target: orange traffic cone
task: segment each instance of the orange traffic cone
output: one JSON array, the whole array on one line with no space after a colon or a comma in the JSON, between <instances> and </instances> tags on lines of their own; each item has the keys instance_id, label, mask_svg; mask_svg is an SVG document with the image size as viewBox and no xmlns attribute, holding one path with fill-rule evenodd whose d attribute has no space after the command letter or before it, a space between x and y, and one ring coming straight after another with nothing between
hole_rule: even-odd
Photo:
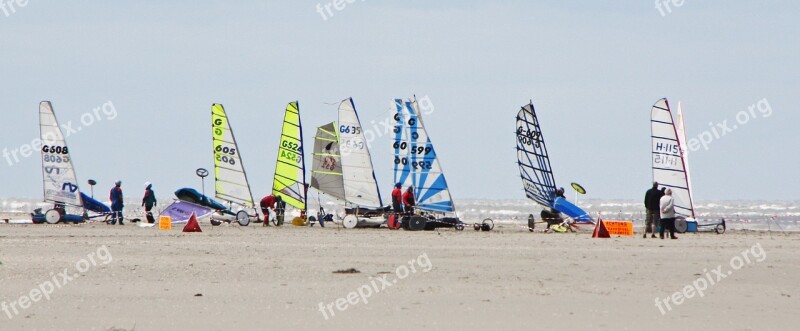
<instances>
[{"instance_id":1,"label":"orange traffic cone","mask_svg":"<svg viewBox=\"0 0 800 331\"><path fill-rule=\"evenodd\" d=\"M192 215L187 223L183 229L183 232L202 232L202 231L197 220L195 213L192 213Z\"/></svg>"},{"instance_id":2,"label":"orange traffic cone","mask_svg":"<svg viewBox=\"0 0 800 331\"><path fill-rule=\"evenodd\" d=\"M593 233L592 238L610 238L610 236L606 227L602 219L598 219L596 226Z\"/></svg>"}]
</instances>

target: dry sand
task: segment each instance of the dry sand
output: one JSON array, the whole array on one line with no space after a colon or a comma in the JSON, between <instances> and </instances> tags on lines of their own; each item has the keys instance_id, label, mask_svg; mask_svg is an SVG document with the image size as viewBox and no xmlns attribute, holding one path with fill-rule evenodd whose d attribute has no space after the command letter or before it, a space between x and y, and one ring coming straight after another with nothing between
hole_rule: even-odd
<instances>
[{"instance_id":1,"label":"dry sand","mask_svg":"<svg viewBox=\"0 0 800 331\"><path fill-rule=\"evenodd\" d=\"M588 233L568 234L530 233L523 228L508 226L489 232L443 230L435 233L381 230L338 230L334 228L203 226L205 233L185 233L132 226L88 224L79 226L0 225L0 303L15 304L19 314L0 312L0 330L417 330L524 330L535 329L582 330L796 330L800 317L800 234L744 232L685 234L677 240L630 238L592 239ZM657 297L665 298L704 277L717 280L712 270L720 266L726 277L695 296L662 312L655 303ZM77 277L22 310L20 297L31 298L31 291L66 269ZM737 269L729 264L746 250L750 262ZM361 289L369 303L351 296L352 304L346 302L348 294ZM319 304L329 305L336 316L324 317ZM355 268L361 273L336 275L335 270ZM392 286L378 282L383 276Z\"/></svg>"}]
</instances>

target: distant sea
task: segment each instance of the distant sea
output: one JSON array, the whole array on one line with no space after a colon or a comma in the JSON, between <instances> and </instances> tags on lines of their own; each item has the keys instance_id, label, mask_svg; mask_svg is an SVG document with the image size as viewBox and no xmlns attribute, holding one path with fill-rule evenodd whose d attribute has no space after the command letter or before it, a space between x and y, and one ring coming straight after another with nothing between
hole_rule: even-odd
<instances>
[{"instance_id":1,"label":"distant sea","mask_svg":"<svg viewBox=\"0 0 800 331\"><path fill-rule=\"evenodd\" d=\"M696 203L696 216L700 223L715 222L725 218L728 229L739 230L755 230L760 231L773 230L800 231L800 201L701 201ZM542 208L531 201L522 199L508 200L473 199L455 201L459 217L466 222L470 223L489 218L500 224L526 226L528 215L532 214L538 219ZM641 228L644 217L644 208L641 201L625 200L579 200L578 204L595 218L634 221ZM52 206L37 199L10 199L0 199L0 222L6 219L13 220L30 220L29 214L36 208L41 208L45 211ZM127 201L125 211L126 217L141 217L144 213L140 201ZM309 210L313 215L318 207L316 201L309 201ZM326 209L335 214L336 204L326 203ZM172 200L159 201L158 209L167 206Z\"/></svg>"}]
</instances>

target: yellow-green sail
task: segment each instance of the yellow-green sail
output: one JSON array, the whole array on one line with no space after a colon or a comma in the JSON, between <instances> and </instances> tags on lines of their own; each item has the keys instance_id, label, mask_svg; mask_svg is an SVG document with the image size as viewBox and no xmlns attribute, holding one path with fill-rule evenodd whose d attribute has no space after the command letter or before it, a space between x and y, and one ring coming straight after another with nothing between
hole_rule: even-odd
<instances>
[{"instance_id":1,"label":"yellow-green sail","mask_svg":"<svg viewBox=\"0 0 800 331\"><path fill-rule=\"evenodd\" d=\"M302 130L301 122L299 112L299 103L296 101L288 104L285 111L285 115L281 134L273 186L272 194L281 196L283 201L295 208L306 211L307 187L305 183L305 161L303 155Z\"/></svg>"},{"instance_id":2,"label":"yellow-green sail","mask_svg":"<svg viewBox=\"0 0 800 331\"><path fill-rule=\"evenodd\" d=\"M215 171L215 195L218 199L248 207L254 206L252 194L249 186L239 150L232 130L223 106L220 104L212 104L212 126L213 148Z\"/></svg>"}]
</instances>

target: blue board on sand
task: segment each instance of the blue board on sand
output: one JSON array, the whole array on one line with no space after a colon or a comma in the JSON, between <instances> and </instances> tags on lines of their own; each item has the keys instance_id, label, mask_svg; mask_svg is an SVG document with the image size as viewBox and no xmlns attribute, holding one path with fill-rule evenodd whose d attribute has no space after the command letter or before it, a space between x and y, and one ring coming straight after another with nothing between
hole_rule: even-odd
<instances>
[{"instance_id":1,"label":"blue board on sand","mask_svg":"<svg viewBox=\"0 0 800 331\"><path fill-rule=\"evenodd\" d=\"M554 202L553 208L579 222L584 222L589 223L593 222L591 218L588 213L587 213L579 207L575 205L563 198L557 197Z\"/></svg>"}]
</instances>

